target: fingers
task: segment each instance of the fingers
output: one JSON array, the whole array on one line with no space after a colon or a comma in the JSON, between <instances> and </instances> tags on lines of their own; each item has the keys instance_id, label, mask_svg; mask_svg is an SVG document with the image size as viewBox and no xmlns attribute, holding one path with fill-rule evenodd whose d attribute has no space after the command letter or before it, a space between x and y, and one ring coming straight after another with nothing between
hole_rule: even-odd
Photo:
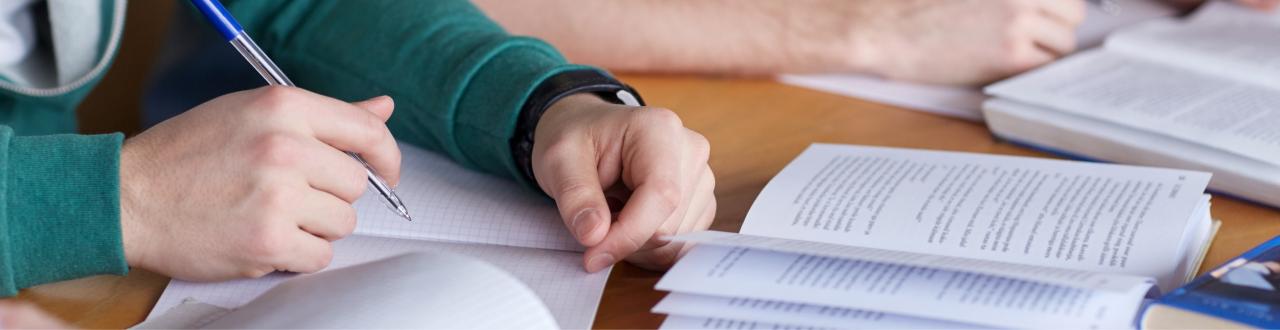
<instances>
[{"instance_id":1,"label":"fingers","mask_svg":"<svg viewBox=\"0 0 1280 330\"><path fill-rule=\"evenodd\" d=\"M704 165L704 173L699 180L698 186L694 191L688 212L683 217L666 222L657 234L678 234L708 229L714 219L716 210L716 202L714 196L714 177L709 167ZM688 249L686 244L670 242L655 234L649 242L637 252L625 260L643 268L657 270L668 268Z\"/></svg>"},{"instance_id":2,"label":"fingers","mask_svg":"<svg viewBox=\"0 0 1280 330\"><path fill-rule=\"evenodd\" d=\"M1059 23L1068 28L1072 29L1083 22L1085 18L1087 10L1087 6L1083 0L1041 0L1039 3L1040 12L1045 16Z\"/></svg>"},{"instance_id":3,"label":"fingers","mask_svg":"<svg viewBox=\"0 0 1280 330\"><path fill-rule=\"evenodd\" d=\"M330 241L334 241L350 235L354 231L356 224L356 213L351 204L330 194L316 191L309 191L298 206L300 211L298 222L299 228L317 237Z\"/></svg>"},{"instance_id":4,"label":"fingers","mask_svg":"<svg viewBox=\"0 0 1280 330\"><path fill-rule=\"evenodd\" d=\"M384 121L387 121L393 113L394 109L394 102L391 97L384 95L352 103L354 105L362 108L368 111Z\"/></svg>"},{"instance_id":5,"label":"fingers","mask_svg":"<svg viewBox=\"0 0 1280 330\"><path fill-rule=\"evenodd\" d=\"M585 143L578 145L574 140L569 143L550 147L541 158L550 166L542 166L537 169L547 169L547 173L535 173L543 189L555 200L562 219L579 243L589 247L599 244L609 230L610 213L600 181L593 149Z\"/></svg>"},{"instance_id":6,"label":"fingers","mask_svg":"<svg viewBox=\"0 0 1280 330\"><path fill-rule=\"evenodd\" d=\"M1238 2L1255 9L1268 11L1280 7L1280 0L1238 0Z\"/></svg>"},{"instance_id":7,"label":"fingers","mask_svg":"<svg viewBox=\"0 0 1280 330\"><path fill-rule=\"evenodd\" d=\"M296 148L302 149L307 159L296 163L297 168L302 172L310 186L315 189L332 195L348 204L353 203L362 196L367 187L367 172L359 162L343 152L321 142L312 140L299 143Z\"/></svg>"},{"instance_id":8,"label":"fingers","mask_svg":"<svg viewBox=\"0 0 1280 330\"><path fill-rule=\"evenodd\" d=\"M1074 28L1053 20L1043 19L1035 20L1032 26L1028 27L1032 36L1037 46L1046 51L1055 57L1066 55L1075 51L1077 42Z\"/></svg>"},{"instance_id":9,"label":"fingers","mask_svg":"<svg viewBox=\"0 0 1280 330\"><path fill-rule=\"evenodd\" d=\"M379 112L389 115L386 107L392 105L389 98L384 100L377 98L359 103L372 109L366 109L352 104L306 92L315 97L305 97L295 105L308 110L306 115L300 116L317 139L340 150L358 153L380 175L393 185L397 185L400 174L400 151L384 122L387 117L381 117Z\"/></svg>"},{"instance_id":10,"label":"fingers","mask_svg":"<svg viewBox=\"0 0 1280 330\"><path fill-rule=\"evenodd\" d=\"M311 273L319 271L327 267L331 260L333 254L331 242L302 230L293 230L289 236L285 238L289 240L287 246L289 252L280 254L283 258L276 259L271 265L277 270L301 273Z\"/></svg>"},{"instance_id":11,"label":"fingers","mask_svg":"<svg viewBox=\"0 0 1280 330\"><path fill-rule=\"evenodd\" d=\"M676 123L659 124L650 122L652 129L642 130L627 138L634 142L623 147L623 154L630 153L624 165L624 181L633 188L633 193L601 243L588 249L584 256L587 271L596 272L639 250L668 219L686 202L685 168L686 150L682 125L673 125L679 122L669 110L643 109L647 114L634 114L649 117L640 120L637 126L647 121L667 121L675 119Z\"/></svg>"}]
</instances>

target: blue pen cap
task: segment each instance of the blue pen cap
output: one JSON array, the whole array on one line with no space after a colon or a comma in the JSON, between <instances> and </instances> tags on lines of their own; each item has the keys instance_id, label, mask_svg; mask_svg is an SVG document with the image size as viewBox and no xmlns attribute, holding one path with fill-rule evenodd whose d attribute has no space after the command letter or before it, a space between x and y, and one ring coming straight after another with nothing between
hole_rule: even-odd
<instances>
[{"instance_id":1,"label":"blue pen cap","mask_svg":"<svg viewBox=\"0 0 1280 330\"><path fill-rule=\"evenodd\" d=\"M190 0L190 2L214 27L224 38L226 41L230 41L236 37L243 29L238 23L218 0Z\"/></svg>"}]
</instances>

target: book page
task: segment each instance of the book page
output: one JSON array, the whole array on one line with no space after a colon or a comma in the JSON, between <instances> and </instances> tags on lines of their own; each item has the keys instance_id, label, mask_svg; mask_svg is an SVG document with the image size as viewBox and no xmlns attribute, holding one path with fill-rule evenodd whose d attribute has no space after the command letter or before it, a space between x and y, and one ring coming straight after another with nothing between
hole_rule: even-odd
<instances>
[{"instance_id":1,"label":"book page","mask_svg":"<svg viewBox=\"0 0 1280 330\"><path fill-rule=\"evenodd\" d=\"M355 204L358 214L356 234L369 236L480 243L572 251L584 251L567 230L556 209L553 201L538 192L523 188L514 181L466 169L443 156L401 142L402 160L402 176L396 191L414 217L414 222L406 221L387 208L379 195L371 189Z\"/></svg>"},{"instance_id":2,"label":"book page","mask_svg":"<svg viewBox=\"0 0 1280 330\"><path fill-rule=\"evenodd\" d=\"M676 292L669 294L653 308L653 312L676 316L712 318L819 327L847 329L853 328L862 329L964 329L983 328L976 325L889 314L883 312L768 300L697 295Z\"/></svg>"},{"instance_id":3,"label":"book page","mask_svg":"<svg viewBox=\"0 0 1280 330\"><path fill-rule=\"evenodd\" d=\"M1162 289L1178 285L1177 266L1183 257L1181 243L1207 184L1210 174L1200 172L1031 158L888 148L813 144L771 180L753 204L741 230L741 234L800 240L1093 272L1126 274L1158 278Z\"/></svg>"},{"instance_id":4,"label":"book page","mask_svg":"<svg viewBox=\"0 0 1280 330\"><path fill-rule=\"evenodd\" d=\"M581 267L581 253L573 252L510 247L484 244L452 243L357 236L353 236L334 242L334 258L327 271L415 251L434 251L449 252L479 258L511 273L536 293L551 312L562 328L590 328L609 272L587 273ZM239 307L287 279L303 275L274 273L258 279L245 279L211 283L200 283L172 280L148 317L155 317L188 298L194 298L198 301L227 308ZM378 279L367 279L368 285L376 285Z\"/></svg>"},{"instance_id":5,"label":"book page","mask_svg":"<svg viewBox=\"0 0 1280 330\"><path fill-rule=\"evenodd\" d=\"M1141 299L1151 286L1137 287L1127 293L1110 293L965 272L960 272L747 248L700 245L694 248L657 283L657 289L691 294L759 299L878 311L901 315L1002 327L1029 328L1129 328L1141 304Z\"/></svg>"},{"instance_id":6,"label":"book page","mask_svg":"<svg viewBox=\"0 0 1280 330\"><path fill-rule=\"evenodd\" d=\"M1235 81L1247 82L1280 90L1280 33L1280 12L1268 12L1250 9L1231 2L1221 1L1211 1L1202 6L1191 19L1184 21L1171 20L1148 23L1116 33L1107 40L1106 49L1130 56L1217 76L1227 77Z\"/></svg>"},{"instance_id":7,"label":"book page","mask_svg":"<svg viewBox=\"0 0 1280 330\"><path fill-rule=\"evenodd\" d=\"M673 315L667 317L659 329L698 329L713 330L717 329L736 330L807 330L840 329L838 328L825 328L805 326L778 324L764 322L744 321L730 319L714 318L693 317Z\"/></svg>"},{"instance_id":8,"label":"book page","mask_svg":"<svg viewBox=\"0 0 1280 330\"><path fill-rule=\"evenodd\" d=\"M948 256L889 250L837 244L711 231L702 231L670 237L671 241L691 242L696 244L747 248L880 263L975 273L1085 289L1118 292L1127 292L1138 286L1151 286L1154 282L1153 278L1121 274L1100 273L1062 268L1030 265Z\"/></svg>"},{"instance_id":9,"label":"book page","mask_svg":"<svg viewBox=\"0 0 1280 330\"><path fill-rule=\"evenodd\" d=\"M506 272L478 259L447 253L419 252L400 255L307 276L295 277L276 286L251 301L204 326L213 329L298 329L345 328L382 329L400 328L451 329L473 328L478 329L558 329L556 322L537 296L519 281Z\"/></svg>"},{"instance_id":10,"label":"book page","mask_svg":"<svg viewBox=\"0 0 1280 330\"><path fill-rule=\"evenodd\" d=\"M1034 71L994 85L987 91L996 96L1065 112L1071 114L1118 124L1137 130L1150 132L1192 143L1203 145L1274 165L1280 165L1280 130L1273 129L1280 126L1280 91L1191 70L1143 60L1108 52L1086 52Z\"/></svg>"}]
</instances>

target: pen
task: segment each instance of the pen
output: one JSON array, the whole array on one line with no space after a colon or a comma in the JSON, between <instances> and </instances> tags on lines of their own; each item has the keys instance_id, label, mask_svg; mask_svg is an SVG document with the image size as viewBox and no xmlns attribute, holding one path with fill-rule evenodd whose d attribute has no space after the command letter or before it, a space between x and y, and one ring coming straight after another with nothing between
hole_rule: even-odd
<instances>
[{"instance_id":1,"label":"pen","mask_svg":"<svg viewBox=\"0 0 1280 330\"><path fill-rule=\"evenodd\" d=\"M295 86L287 77L247 34L238 23L222 5L218 0L189 0L215 28L254 68L271 85ZM382 197L390 208L407 220L413 221L404 205L392 188L386 184L385 180L375 173L368 163L358 154L351 152L346 153L356 160L365 168L369 182Z\"/></svg>"}]
</instances>

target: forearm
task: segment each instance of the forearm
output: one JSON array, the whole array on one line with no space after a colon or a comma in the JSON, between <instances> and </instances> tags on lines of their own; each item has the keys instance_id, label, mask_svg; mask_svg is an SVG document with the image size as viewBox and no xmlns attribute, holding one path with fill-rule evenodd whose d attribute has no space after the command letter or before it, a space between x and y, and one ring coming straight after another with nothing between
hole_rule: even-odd
<instances>
[{"instance_id":1,"label":"forearm","mask_svg":"<svg viewBox=\"0 0 1280 330\"><path fill-rule=\"evenodd\" d=\"M584 68L568 64L551 46L537 40L509 35L469 3L461 0L405 1L280 1L251 0L228 2L233 12L299 86L337 99L358 100L380 95L390 95L395 101L397 109L388 124L397 139L446 154L461 164L496 174L520 178L511 156L509 141L513 134L516 117L530 92L543 80L559 72Z\"/></svg>"},{"instance_id":2,"label":"forearm","mask_svg":"<svg viewBox=\"0 0 1280 330\"><path fill-rule=\"evenodd\" d=\"M585 1L565 0L532 0L528 1L476 0L478 6L512 33L533 36L549 41L563 52L571 61L625 71L757 74L861 71L869 49L853 45L859 42L849 31L848 13L856 8L844 1L814 0L783 1L687 0L634 1L616 0Z\"/></svg>"}]
</instances>

